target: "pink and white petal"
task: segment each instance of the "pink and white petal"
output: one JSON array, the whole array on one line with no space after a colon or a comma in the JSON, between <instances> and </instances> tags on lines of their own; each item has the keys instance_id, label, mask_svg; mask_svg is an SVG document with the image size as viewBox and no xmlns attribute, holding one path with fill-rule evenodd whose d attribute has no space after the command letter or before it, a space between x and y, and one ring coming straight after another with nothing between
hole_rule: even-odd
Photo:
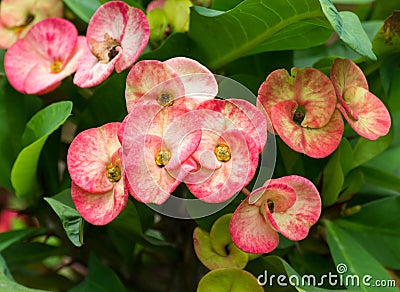
<instances>
[{"instance_id":1,"label":"pink and white petal","mask_svg":"<svg viewBox=\"0 0 400 292\"><path fill-rule=\"evenodd\" d=\"M327 125L321 128L317 129L304 128L293 121L292 117L297 106L296 102L290 101L285 101L274 106L272 110L272 122L276 131L284 142L291 148L296 151L307 155L313 158L323 158L331 154L338 146L341 140L344 129L344 124L339 112L335 111L331 119Z\"/></svg>"},{"instance_id":2,"label":"pink and white petal","mask_svg":"<svg viewBox=\"0 0 400 292\"><path fill-rule=\"evenodd\" d=\"M125 188L123 180L113 185L113 189L107 192L95 194L87 192L76 185L72 182L71 191L72 198L78 211L87 222L96 225L105 225L112 221L123 209L125 207L128 200L128 193Z\"/></svg>"},{"instance_id":3,"label":"pink and white petal","mask_svg":"<svg viewBox=\"0 0 400 292\"><path fill-rule=\"evenodd\" d=\"M114 185L106 178L106 169L110 162L112 156L121 146L117 137L117 132L121 123L107 123L101 127L89 129L82 132L77 135L71 144L68 151L67 160L68 169L73 182L81 188L90 193L100 193L110 191Z\"/></svg>"},{"instance_id":4,"label":"pink and white petal","mask_svg":"<svg viewBox=\"0 0 400 292\"><path fill-rule=\"evenodd\" d=\"M133 147L128 154L124 154L123 158L125 170L125 174L133 191L133 196L138 200L144 203L149 203L162 204L169 198L170 194L177 186L180 182L170 175L164 167L159 167L155 162L156 153L161 149L162 143L162 139L159 137L151 135L143 136L137 136L135 143L138 147Z\"/></svg>"},{"instance_id":5,"label":"pink and white petal","mask_svg":"<svg viewBox=\"0 0 400 292\"><path fill-rule=\"evenodd\" d=\"M267 202L269 201L273 202L274 206L274 212L283 212L292 207L295 203L297 198L295 189L287 183L280 182L279 180L273 179L267 187L264 186L260 188L266 188L261 200L264 204L268 205Z\"/></svg>"},{"instance_id":6,"label":"pink and white petal","mask_svg":"<svg viewBox=\"0 0 400 292\"><path fill-rule=\"evenodd\" d=\"M120 59L122 55L120 46L115 49L119 52L117 56L112 59L109 63L103 63L98 60L91 52L86 45L85 51L81 59L81 63L79 65L75 74L73 82L78 86L82 88L87 88L95 86L100 84L110 76L114 69L116 63Z\"/></svg>"},{"instance_id":7,"label":"pink and white petal","mask_svg":"<svg viewBox=\"0 0 400 292\"><path fill-rule=\"evenodd\" d=\"M103 42L106 34L121 44L123 33L128 22L128 17L129 5L121 1L110 1L100 6L95 12L90 20L87 30L86 36L88 41L88 47L92 46L88 40L93 39L98 42Z\"/></svg>"},{"instance_id":8,"label":"pink and white petal","mask_svg":"<svg viewBox=\"0 0 400 292\"><path fill-rule=\"evenodd\" d=\"M188 99L190 104L189 108L193 108L201 102L206 100L213 99L218 93L218 85L214 76L207 68L198 62L192 59L184 57L174 57L163 62L172 67L175 71L180 76L185 88L185 95Z\"/></svg>"},{"instance_id":9,"label":"pink and white petal","mask_svg":"<svg viewBox=\"0 0 400 292\"><path fill-rule=\"evenodd\" d=\"M215 132L205 129L202 133L202 137L200 142L196 150L192 156L199 164L201 168L205 168L210 170L214 170L220 168L223 164L222 162L218 161L214 153L215 148L219 137Z\"/></svg>"},{"instance_id":10,"label":"pink and white petal","mask_svg":"<svg viewBox=\"0 0 400 292\"><path fill-rule=\"evenodd\" d=\"M286 210L282 211L275 210L272 214L268 214L274 219L276 225L273 226L283 235L291 240L302 240L308 235L309 228L317 222L321 213L321 199L318 191L312 182L305 178L295 175L278 178L276 181L281 183L290 185L296 191L296 200L293 206Z\"/></svg>"},{"instance_id":11,"label":"pink and white petal","mask_svg":"<svg viewBox=\"0 0 400 292\"><path fill-rule=\"evenodd\" d=\"M229 161L222 163L222 166L214 171L209 180L196 184L187 184L187 186L192 193L201 200L210 203L219 203L230 199L234 194L242 189L251 179L254 175L258 162L258 153L256 147L250 147L241 131L233 129L225 132L221 134L221 138L225 141L230 148L231 158ZM215 146L218 142L218 139L214 144L213 148L208 150L214 151Z\"/></svg>"},{"instance_id":12,"label":"pink and white petal","mask_svg":"<svg viewBox=\"0 0 400 292\"><path fill-rule=\"evenodd\" d=\"M130 71L127 77L125 94L127 109L129 113L137 102L138 102L141 97L145 96L141 102L148 103L157 103L157 98L160 93L167 93L173 95L174 98L178 98L184 96L184 87L175 71L169 66L157 60L144 60L135 64Z\"/></svg>"},{"instance_id":13,"label":"pink and white petal","mask_svg":"<svg viewBox=\"0 0 400 292\"><path fill-rule=\"evenodd\" d=\"M338 106L345 118L354 130L361 136L370 140L375 140L380 137L386 135L389 131L391 124L391 120L390 115L387 109L380 99L367 90L361 87L356 87L347 87L344 93L344 99L347 104L358 116L358 120L352 119L340 105L339 103Z\"/></svg>"},{"instance_id":14,"label":"pink and white petal","mask_svg":"<svg viewBox=\"0 0 400 292\"><path fill-rule=\"evenodd\" d=\"M247 197L238 207L235 211L230 222L230 235L235 245L243 251L250 253L259 254L271 252L278 246L279 240L278 234L260 213L259 207L255 205L249 205Z\"/></svg>"},{"instance_id":15,"label":"pink and white petal","mask_svg":"<svg viewBox=\"0 0 400 292\"><path fill-rule=\"evenodd\" d=\"M343 96L345 89L352 86L356 86L361 87L368 90L368 84L365 76L361 69L351 60L347 59L336 58L333 63L331 69L330 73L330 77L332 81L335 88L336 92L339 96Z\"/></svg>"},{"instance_id":16,"label":"pink and white petal","mask_svg":"<svg viewBox=\"0 0 400 292\"><path fill-rule=\"evenodd\" d=\"M28 75L31 70L38 64L47 61L28 43L22 39L14 43L7 51L5 55L4 62L4 66L6 75L8 80L13 87L20 92L26 93L25 86L25 82Z\"/></svg>"},{"instance_id":17,"label":"pink and white petal","mask_svg":"<svg viewBox=\"0 0 400 292\"><path fill-rule=\"evenodd\" d=\"M144 13L138 8L130 7L127 13L128 18L126 23L121 41L121 45L123 49L122 57L115 65L116 72L119 73L124 70L132 66L132 65L138 58L146 46L148 42L149 38L149 25L146 17Z\"/></svg>"},{"instance_id":18,"label":"pink and white petal","mask_svg":"<svg viewBox=\"0 0 400 292\"><path fill-rule=\"evenodd\" d=\"M78 33L74 25L70 22L61 18L48 18L34 25L24 39L48 60L53 62L58 61L64 62L64 61L69 59L75 49Z\"/></svg>"}]
</instances>

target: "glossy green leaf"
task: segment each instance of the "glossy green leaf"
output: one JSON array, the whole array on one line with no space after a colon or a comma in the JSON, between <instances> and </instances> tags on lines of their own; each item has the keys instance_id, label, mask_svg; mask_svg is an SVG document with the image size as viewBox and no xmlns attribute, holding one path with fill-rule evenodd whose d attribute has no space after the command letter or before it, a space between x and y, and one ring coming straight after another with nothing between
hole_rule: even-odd
<instances>
[{"instance_id":1,"label":"glossy green leaf","mask_svg":"<svg viewBox=\"0 0 400 292\"><path fill-rule=\"evenodd\" d=\"M197 288L197 292L222 291L238 292L249 291L260 292L264 291L262 287L258 284L257 280L253 275L246 271L238 269L228 268L224 268L211 271L204 276L200 281Z\"/></svg>"},{"instance_id":2,"label":"glossy green leaf","mask_svg":"<svg viewBox=\"0 0 400 292\"><path fill-rule=\"evenodd\" d=\"M108 292L106 291L114 292L127 291L118 277L113 270L104 264L92 253L90 254L88 273L84 281L69 291L72 292L100 291Z\"/></svg>"},{"instance_id":3,"label":"glossy green leaf","mask_svg":"<svg viewBox=\"0 0 400 292\"><path fill-rule=\"evenodd\" d=\"M390 131L386 136L378 138L379 139L373 141L360 137L358 141L353 150L354 159L353 162L353 168L361 165L375 157L381 153L389 147L393 139L393 130Z\"/></svg>"},{"instance_id":4,"label":"glossy green leaf","mask_svg":"<svg viewBox=\"0 0 400 292\"><path fill-rule=\"evenodd\" d=\"M382 170L371 167L367 167L365 166L360 168L365 176L365 180L369 183L374 184L381 187L399 192L400 192L400 177L398 177L392 174L386 172Z\"/></svg>"},{"instance_id":5,"label":"glossy green leaf","mask_svg":"<svg viewBox=\"0 0 400 292\"><path fill-rule=\"evenodd\" d=\"M63 0L66 5L81 19L87 23L89 23L90 20L92 16L97 9L101 4L102 3L97 0L87 0L83 1L77 0Z\"/></svg>"},{"instance_id":6,"label":"glossy green leaf","mask_svg":"<svg viewBox=\"0 0 400 292\"><path fill-rule=\"evenodd\" d=\"M0 286L2 291L23 292L46 292L43 290L38 290L25 287L15 282L7 266L5 261L1 255L0 256Z\"/></svg>"},{"instance_id":7,"label":"glossy green leaf","mask_svg":"<svg viewBox=\"0 0 400 292\"><path fill-rule=\"evenodd\" d=\"M22 240L23 239L39 233L40 233L40 229L22 229L24 230L19 230L11 231L0 233L0 252L2 251L13 244Z\"/></svg>"},{"instance_id":8,"label":"glossy green leaf","mask_svg":"<svg viewBox=\"0 0 400 292\"><path fill-rule=\"evenodd\" d=\"M333 0L331 1L335 4L368 4L373 2L376 0Z\"/></svg>"},{"instance_id":9,"label":"glossy green leaf","mask_svg":"<svg viewBox=\"0 0 400 292\"><path fill-rule=\"evenodd\" d=\"M3 80L0 87L0 168L0 185L8 189L12 189L11 178L11 172L13 164L18 154L22 147L22 142L21 138L27 121L42 105L42 101L35 96L24 95L14 90L8 83Z\"/></svg>"},{"instance_id":10,"label":"glossy green leaf","mask_svg":"<svg viewBox=\"0 0 400 292\"><path fill-rule=\"evenodd\" d=\"M64 123L71 113L72 109L72 102L68 101L63 101L61 102L53 103L35 114L26 125L22 138L25 146L19 154L13 166L11 173L11 181L16 193L17 197L32 198L34 195L38 188L36 179L38 162L41 151L48 137L52 133Z\"/></svg>"},{"instance_id":11,"label":"glossy green leaf","mask_svg":"<svg viewBox=\"0 0 400 292\"><path fill-rule=\"evenodd\" d=\"M60 219L62 223L64 229L68 237L72 243L76 246L82 246L83 242L83 235L82 233L84 221L76 209L72 200L70 189L67 189L52 197L48 197L44 198L49 204L53 209Z\"/></svg>"},{"instance_id":12,"label":"glossy green leaf","mask_svg":"<svg viewBox=\"0 0 400 292\"><path fill-rule=\"evenodd\" d=\"M211 8L217 10L226 11L232 9L244 0L228 0L230 1L222 0L213 0Z\"/></svg>"},{"instance_id":13,"label":"glossy green leaf","mask_svg":"<svg viewBox=\"0 0 400 292\"><path fill-rule=\"evenodd\" d=\"M337 149L333 155L330 158L324 170L323 177L323 184L321 194L323 206L328 206L334 204L336 201L342 188L344 182L344 178L343 171L341 166L340 153L340 149Z\"/></svg>"},{"instance_id":14,"label":"glossy green leaf","mask_svg":"<svg viewBox=\"0 0 400 292\"><path fill-rule=\"evenodd\" d=\"M326 227L328 244L330 248L334 261L337 266L338 272L345 278L356 276L360 277L360 286L354 285L354 281L343 281L347 288L358 288L362 291L376 291L376 287L372 286L376 279L383 280L391 280L390 276L383 266L356 241L352 237L352 236L332 221L325 220L324 223ZM364 276L368 277L368 279L370 286L366 285L362 281ZM399 291L394 287L387 287L384 291Z\"/></svg>"},{"instance_id":15,"label":"glossy green leaf","mask_svg":"<svg viewBox=\"0 0 400 292\"><path fill-rule=\"evenodd\" d=\"M189 35L193 40L197 47L198 54L208 67L213 70L223 67L232 61L244 56L269 51L307 48L324 43L331 34L331 27L324 15L317 0L289 0L285 1L251 0L246 0L227 12L222 12L201 7L195 7L191 10L191 14Z\"/></svg>"},{"instance_id":16,"label":"glossy green leaf","mask_svg":"<svg viewBox=\"0 0 400 292\"><path fill-rule=\"evenodd\" d=\"M348 231L354 239L385 266L394 269L400 269L400 240L400 196L394 196L375 201L362 205L360 211L353 215L344 219L334 220L335 224Z\"/></svg>"},{"instance_id":17,"label":"glossy green leaf","mask_svg":"<svg viewBox=\"0 0 400 292\"><path fill-rule=\"evenodd\" d=\"M344 183L343 182L343 187L340 199L339 200L343 199L346 200L348 199L347 195L351 195L357 193L362 187L365 181L363 172L358 168L353 170L347 175L346 175Z\"/></svg>"},{"instance_id":18,"label":"glossy green leaf","mask_svg":"<svg viewBox=\"0 0 400 292\"><path fill-rule=\"evenodd\" d=\"M361 55L369 58L376 61L376 57L372 49L372 44L369 39L360 22L357 15L349 11L344 11L338 12L331 0L320 0L321 6L327 18L338 35L340 39L344 41L348 46Z\"/></svg>"}]
</instances>

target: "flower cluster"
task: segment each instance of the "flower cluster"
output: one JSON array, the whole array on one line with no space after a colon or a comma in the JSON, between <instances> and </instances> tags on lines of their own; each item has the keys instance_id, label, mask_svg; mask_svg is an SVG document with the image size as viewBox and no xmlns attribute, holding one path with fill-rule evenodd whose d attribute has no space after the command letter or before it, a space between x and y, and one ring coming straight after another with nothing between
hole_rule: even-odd
<instances>
[{"instance_id":1,"label":"flower cluster","mask_svg":"<svg viewBox=\"0 0 400 292\"><path fill-rule=\"evenodd\" d=\"M350 125L359 135L368 139L374 140L388 133L390 126L390 116L384 104L374 95L368 91L368 86L365 76L359 67L349 59L336 59L331 67L330 79L321 72L313 68L292 68L290 76L285 69L275 70L268 76L261 86L258 93L258 106L263 109L271 119L273 126L272 132L278 134L285 143L294 150L314 158L322 158L328 156L339 146L344 130L344 124L340 112L341 112Z\"/></svg>"},{"instance_id":2,"label":"flower cluster","mask_svg":"<svg viewBox=\"0 0 400 292\"><path fill-rule=\"evenodd\" d=\"M88 27L86 36L78 36L78 32L73 24L61 18L47 18L32 26L24 38L20 39L13 44L6 53L4 63L6 75L11 85L17 90L26 94L45 94L59 86L64 78L76 72L73 83L81 87L89 87L97 85L106 80L115 68L118 73L132 66L148 42L149 32L147 20L143 12L120 1L112 1L101 6L92 17ZM37 10L43 1L37 0L34 6ZM3 1L1 8L7 7L9 1ZM47 2L42 9L53 7ZM58 12L50 15L60 16Z\"/></svg>"}]
</instances>

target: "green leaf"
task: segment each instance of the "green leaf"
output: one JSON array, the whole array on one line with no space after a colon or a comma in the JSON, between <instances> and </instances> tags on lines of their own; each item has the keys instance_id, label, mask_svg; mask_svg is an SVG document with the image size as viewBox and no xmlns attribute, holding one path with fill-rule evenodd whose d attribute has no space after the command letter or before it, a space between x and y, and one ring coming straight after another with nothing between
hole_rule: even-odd
<instances>
[{"instance_id":1,"label":"green leaf","mask_svg":"<svg viewBox=\"0 0 400 292\"><path fill-rule=\"evenodd\" d=\"M320 45L325 42L331 33L331 28L325 17L317 0L295 0L279 1L257 0L245 0L227 13L196 6L192 8L191 13L189 35L196 45L197 54L206 65L213 70L221 68L234 60L244 56L269 51L299 49Z\"/></svg>"},{"instance_id":2,"label":"green leaf","mask_svg":"<svg viewBox=\"0 0 400 292\"><path fill-rule=\"evenodd\" d=\"M333 28L336 32L341 40L343 40L348 46L361 55L369 58L373 60L377 59L372 49L372 44L362 26L359 20L357 15L349 11L338 12L331 0L319 0L321 4L322 9Z\"/></svg>"},{"instance_id":3,"label":"green leaf","mask_svg":"<svg viewBox=\"0 0 400 292\"><path fill-rule=\"evenodd\" d=\"M12 190L11 177L11 172L13 164L18 154L22 147L21 137L24 131L25 125L28 120L43 104L41 100L34 96L23 95L13 89L4 79L0 87L0 170L0 185L8 189Z\"/></svg>"},{"instance_id":4,"label":"green leaf","mask_svg":"<svg viewBox=\"0 0 400 292\"><path fill-rule=\"evenodd\" d=\"M400 269L400 240L400 196L394 196L375 201L362 205L360 211L353 215L343 219L339 219L334 221L337 225L349 232L354 239L385 266L394 269Z\"/></svg>"},{"instance_id":5,"label":"green leaf","mask_svg":"<svg viewBox=\"0 0 400 292\"><path fill-rule=\"evenodd\" d=\"M226 11L231 9L238 5L239 3L243 1L244 0L228 0L230 1L222 0L213 0L212 3L211 9Z\"/></svg>"},{"instance_id":6,"label":"green leaf","mask_svg":"<svg viewBox=\"0 0 400 292\"><path fill-rule=\"evenodd\" d=\"M400 192L400 178L396 176L376 168L364 166L360 168L362 171L365 177L365 181L369 183L374 184L381 187L399 192Z\"/></svg>"},{"instance_id":7,"label":"green leaf","mask_svg":"<svg viewBox=\"0 0 400 292\"><path fill-rule=\"evenodd\" d=\"M349 195L357 193L362 187L365 181L363 172L358 168L353 170L345 177L345 182L344 180L341 196L341 198L347 199L346 196Z\"/></svg>"},{"instance_id":8,"label":"green leaf","mask_svg":"<svg viewBox=\"0 0 400 292\"><path fill-rule=\"evenodd\" d=\"M72 102L68 101L63 101L61 102L53 103L35 114L27 124L22 137L25 145L25 147L19 154L13 166L11 173L11 181L17 196L27 198L33 198L38 187L36 178L37 172L37 165L41 151L48 137L59 127L64 123L71 113L72 109Z\"/></svg>"},{"instance_id":9,"label":"green leaf","mask_svg":"<svg viewBox=\"0 0 400 292\"><path fill-rule=\"evenodd\" d=\"M264 291L262 287L258 284L257 279L253 275L246 271L238 269L230 268L224 268L211 271L204 276L200 281L197 288L197 292L220 291L240 292L245 291L249 291L260 292Z\"/></svg>"},{"instance_id":10,"label":"green leaf","mask_svg":"<svg viewBox=\"0 0 400 292\"><path fill-rule=\"evenodd\" d=\"M22 240L23 239L31 236L40 233L40 229L24 229L22 230L18 230L0 233L0 252L7 248L13 244Z\"/></svg>"},{"instance_id":11,"label":"green leaf","mask_svg":"<svg viewBox=\"0 0 400 292\"><path fill-rule=\"evenodd\" d=\"M333 0L333 3L338 4L368 4L373 2L376 0Z\"/></svg>"},{"instance_id":12,"label":"green leaf","mask_svg":"<svg viewBox=\"0 0 400 292\"><path fill-rule=\"evenodd\" d=\"M43 198L45 199L56 213L60 219L68 237L73 244L78 247L82 246L83 242L83 235L82 233L84 221L76 209L72 200L70 189L67 189L52 197Z\"/></svg>"},{"instance_id":13,"label":"green leaf","mask_svg":"<svg viewBox=\"0 0 400 292\"><path fill-rule=\"evenodd\" d=\"M95 11L101 6L101 2L97 0L87 0L83 1L79 0L63 0L66 5L81 19L87 23L89 23L90 20Z\"/></svg>"},{"instance_id":14,"label":"green leaf","mask_svg":"<svg viewBox=\"0 0 400 292\"><path fill-rule=\"evenodd\" d=\"M343 283L346 284L347 288L359 288L363 291L376 291L376 287L372 286L375 280L391 280L390 276L383 266L360 245L345 231L332 221L324 220L327 232L327 240L335 263L339 273L339 268L343 268L344 273L340 273L344 279ZM360 286L354 285L354 282L345 279L351 279L348 277L359 277ZM363 282L363 277L368 277L370 286L365 285ZM386 287L385 291L398 291L397 288Z\"/></svg>"},{"instance_id":15,"label":"green leaf","mask_svg":"<svg viewBox=\"0 0 400 292\"><path fill-rule=\"evenodd\" d=\"M372 42L374 50L377 55L381 57L388 55L395 54L400 52L400 32L398 28L400 24L400 11L394 11L392 15L385 19L384 23ZM396 8L399 9L399 7Z\"/></svg>"},{"instance_id":16,"label":"green leaf","mask_svg":"<svg viewBox=\"0 0 400 292\"><path fill-rule=\"evenodd\" d=\"M100 291L108 291L112 292L127 291L118 277L113 270L104 264L92 253L91 254L89 260L89 264L88 273L84 281L69 291L72 292Z\"/></svg>"},{"instance_id":17,"label":"green leaf","mask_svg":"<svg viewBox=\"0 0 400 292\"><path fill-rule=\"evenodd\" d=\"M391 129L389 133L385 136L373 141L360 137L358 141L353 150L354 159L353 162L353 168L361 165L375 157L381 153L389 147L393 139L393 130Z\"/></svg>"},{"instance_id":18,"label":"green leaf","mask_svg":"<svg viewBox=\"0 0 400 292\"><path fill-rule=\"evenodd\" d=\"M0 256L0 286L3 291L22 292L46 292L43 290L39 290L28 288L25 287L15 282L11 274L8 269L6 263L1 255Z\"/></svg>"}]
</instances>

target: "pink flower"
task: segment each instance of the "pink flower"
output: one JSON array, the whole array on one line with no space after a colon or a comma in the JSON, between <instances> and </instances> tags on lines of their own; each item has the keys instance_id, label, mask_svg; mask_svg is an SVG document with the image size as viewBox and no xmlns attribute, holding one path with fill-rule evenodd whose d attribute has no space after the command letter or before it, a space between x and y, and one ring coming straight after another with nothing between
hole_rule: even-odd
<instances>
[{"instance_id":1,"label":"pink flower","mask_svg":"<svg viewBox=\"0 0 400 292\"><path fill-rule=\"evenodd\" d=\"M144 104L138 103L132 109L130 113L125 120L125 125L123 133L119 133L122 137L123 153L123 161L126 175L129 185L131 195L140 202L162 204L169 198L171 192L180 184L187 173L195 167L188 159L198 147L201 137L201 131L194 129L193 132L190 128L191 124L187 124L180 122L188 111L187 107L174 105L160 109L159 105L155 104Z\"/></svg>"},{"instance_id":2,"label":"pink flower","mask_svg":"<svg viewBox=\"0 0 400 292\"><path fill-rule=\"evenodd\" d=\"M272 72L263 83L260 88L258 94L258 106L264 109L266 113L271 119L274 130L289 147L296 151L307 155L314 158L322 158L331 154L339 146L344 129L344 124L339 112L335 110L336 104L336 98L335 91L331 82L322 72L312 68L292 68L291 75L284 69L279 69Z\"/></svg>"},{"instance_id":3,"label":"pink flower","mask_svg":"<svg viewBox=\"0 0 400 292\"><path fill-rule=\"evenodd\" d=\"M342 59L336 58L331 69L330 76L335 88L338 100L337 107L341 112L352 128L361 136L370 140L374 140L387 134L391 125L391 119L388 111L382 101L368 90L368 83L362 71L355 63L348 59Z\"/></svg>"},{"instance_id":4,"label":"pink flower","mask_svg":"<svg viewBox=\"0 0 400 292\"><path fill-rule=\"evenodd\" d=\"M276 248L279 242L278 232L284 236L291 240L303 240L308 234L309 228L318 221L321 211L321 200L318 191L312 183L305 178L294 175L284 177L267 181L265 185L253 191L238 207L234 213L230 223L230 231L231 237L236 246L246 252L258 254L270 252Z\"/></svg>"},{"instance_id":5,"label":"pink flower","mask_svg":"<svg viewBox=\"0 0 400 292\"><path fill-rule=\"evenodd\" d=\"M86 45L85 38L77 35L77 31L74 25L68 21L60 18L48 18L33 26L24 39L21 39L14 43L6 53L4 63L6 75L11 85L17 90L26 94L43 94L52 91L61 84L61 80L75 72L82 55L83 49Z\"/></svg>"},{"instance_id":6,"label":"pink flower","mask_svg":"<svg viewBox=\"0 0 400 292\"><path fill-rule=\"evenodd\" d=\"M141 10L130 6L123 2L119 1L112 1L106 3L99 7L92 17L88 26L86 38L87 38L87 47L84 58L79 66L74 78L74 83L81 87L91 87L99 84L109 77L115 67L117 74L132 66L146 46L149 38L149 26L145 15Z\"/></svg>"},{"instance_id":7,"label":"pink flower","mask_svg":"<svg viewBox=\"0 0 400 292\"><path fill-rule=\"evenodd\" d=\"M128 112L130 112L137 102L156 104L160 107L172 104L185 104L186 107L192 109L204 100L212 99L218 94L218 85L212 73L205 67L196 61L185 57L177 57L162 62L154 60L147 60L141 61L134 65L127 76L125 96Z\"/></svg>"},{"instance_id":8,"label":"pink flower","mask_svg":"<svg viewBox=\"0 0 400 292\"><path fill-rule=\"evenodd\" d=\"M53 17L62 17L63 11L63 5L61 0L2 0L0 6L0 48L6 49L19 39L24 37L31 27L35 24L46 18Z\"/></svg>"},{"instance_id":9,"label":"pink flower","mask_svg":"<svg viewBox=\"0 0 400 292\"><path fill-rule=\"evenodd\" d=\"M18 213L19 212L15 211L4 209L5 210L0 210L0 233L2 232L6 232L12 230L12 221L18 218Z\"/></svg>"},{"instance_id":10,"label":"pink flower","mask_svg":"<svg viewBox=\"0 0 400 292\"><path fill-rule=\"evenodd\" d=\"M196 117L201 118L196 123L197 127L202 130L202 139L196 151L192 157L198 165L196 170L189 173L185 179L186 184L191 192L199 199L211 203L219 203L227 200L249 183L255 173L258 162L258 156L265 144L267 135L266 131L267 125L266 120L262 113L249 103L241 100L232 99L226 100L214 100L203 101L192 113L193 118L186 123L190 123ZM250 118L250 114L254 119Z\"/></svg>"},{"instance_id":11,"label":"pink flower","mask_svg":"<svg viewBox=\"0 0 400 292\"><path fill-rule=\"evenodd\" d=\"M121 145L117 137L117 133L121 123L107 123L99 128L94 128L86 130L78 134L69 147L67 159L68 168L72 182L71 190L72 198L78 211L85 220L95 225L104 225L110 222L122 211L126 204L128 199L128 192L125 186L125 175L121 160Z\"/></svg>"}]
</instances>

